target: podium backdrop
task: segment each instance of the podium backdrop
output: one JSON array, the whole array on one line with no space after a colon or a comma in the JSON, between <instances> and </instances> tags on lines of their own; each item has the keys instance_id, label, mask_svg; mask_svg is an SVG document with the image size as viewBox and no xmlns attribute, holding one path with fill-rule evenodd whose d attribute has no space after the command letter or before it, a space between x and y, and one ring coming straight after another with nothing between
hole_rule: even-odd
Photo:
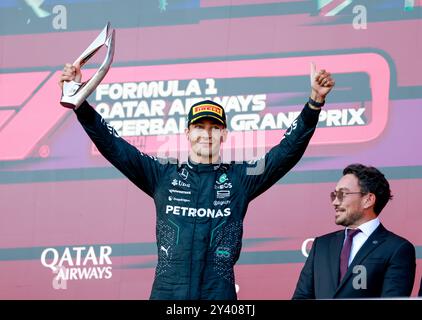
<instances>
[{"instance_id":1,"label":"podium backdrop","mask_svg":"<svg viewBox=\"0 0 422 320\"><path fill-rule=\"evenodd\" d=\"M188 107L200 99L209 98L222 103L228 115L230 135L223 151L225 161L257 158L279 141L308 98L310 62L330 71L336 79L336 86L321 114L317 130L303 158L293 170L269 190L251 203L246 217L242 253L235 269L239 299L290 299L314 236L338 230L329 196L346 165L357 162L378 167L389 178L394 198L380 215L381 222L390 230L409 239L416 246L418 263L413 297L419 288L422 266L422 162L421 133L422 105L422 1L250 0L97 0L25 1L8 0L0 2L0 299L148 299L156 263L154 202L124 177L101 156L81 128L72 110L61 107L58 77L65 63L74 61L109 21L116 30L116 50L113 64L107 76L89 100L121 136L148 154L186 159L187 146L183 132ZM83 69L84 79L88 79L102 61L105 52L101 51Z\"/></svg>"}]
</instances>

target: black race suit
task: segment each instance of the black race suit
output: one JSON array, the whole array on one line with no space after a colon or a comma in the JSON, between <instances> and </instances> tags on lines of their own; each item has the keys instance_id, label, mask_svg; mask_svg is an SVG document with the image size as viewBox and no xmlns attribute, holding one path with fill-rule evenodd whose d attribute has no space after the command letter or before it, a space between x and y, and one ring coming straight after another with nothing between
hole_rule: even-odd
<instances>
[{"instance_id":1,"label":"black race suit","mask_svg":"<svg viewBox=\"0 0 422 320\"><path fill-rule=\"evenodd\" d=\"M156 233L158 260L150 299L236 299L234 270L234 266L239 257L242 244L243 222L249 202L272 186L300 160L314 132L318 121L319 111L313 110L306 104L301 113L286 132L280 143L274 147L262 158L249 162L209 164L177 163L156 158L143 153L120 137L116 133L86 101L76 112L79 121L102 155L137 186L154 199L156 210Z\"/></svg>"}]
</instances>

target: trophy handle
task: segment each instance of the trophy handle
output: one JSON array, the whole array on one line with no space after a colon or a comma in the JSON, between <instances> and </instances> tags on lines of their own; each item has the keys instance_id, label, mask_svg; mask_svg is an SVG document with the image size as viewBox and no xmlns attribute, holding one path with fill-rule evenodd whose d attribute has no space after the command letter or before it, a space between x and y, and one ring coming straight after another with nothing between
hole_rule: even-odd
<instances>
[{"instance_id":1,"label":"trophy handle","mask_svg":"<svg viewBox=\"0 0 422 320\"><path fill-rule=\"evenodd\" d=\"M80 83L73 81L65 81L63 84L62 96L60 102L61 105L68 108L77 109L89 95L93 92L103 79L107 73L113 61L115 46L115 30L112 30L109 35L110 27L109 21L107 24L98 36L88 47L75 61L73 65L79 64L82 67L90 58L96 54L101 47L105 45L108 49L103 62L96 72L88 81Z\"/></svg>"}]
</instances>

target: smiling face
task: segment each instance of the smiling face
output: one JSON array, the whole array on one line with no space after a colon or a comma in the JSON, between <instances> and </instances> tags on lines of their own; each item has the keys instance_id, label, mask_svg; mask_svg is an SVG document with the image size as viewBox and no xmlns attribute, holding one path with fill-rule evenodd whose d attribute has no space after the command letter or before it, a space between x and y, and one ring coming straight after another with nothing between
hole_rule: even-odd
<instances>
[{"instance_id":1,"label":"smiling face","mask_svg":"<svg viewBox=\"0 0 422 320\"><path fill-rule=\"evenodd\" d=\"M220 124L211 118L202 118L189 125L189 128L185 130L189 143L190 141L191 148L189 155L194 162L201 163L213 163L218 161L220 151L221 143L226 140L227 132L223 125Z\"/></svg>"},{"instance_id":2,"label":"smiling face","mask_svg":"<svg viewBox=\"0 0 422 320\"><path fill-rule=\"evenodd\" d=\"M335 189L337 193L342 192L345 194L341 202L337 196L332 202L336 213L335 216L335 222L337 225L341 225L345 227L355 228L374 217L370 210L367 210L371 208L372 194L362 194L359 184L358 178L352 174L345 174L339 181Z\"/></svg>"}]
</instances>

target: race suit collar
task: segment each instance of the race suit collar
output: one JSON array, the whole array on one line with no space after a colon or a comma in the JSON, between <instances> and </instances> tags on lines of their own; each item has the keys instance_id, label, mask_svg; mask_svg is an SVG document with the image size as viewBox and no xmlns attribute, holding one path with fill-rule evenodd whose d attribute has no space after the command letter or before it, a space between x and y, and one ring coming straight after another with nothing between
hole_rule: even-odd
<instances>
[{"instance_id":1,"label":"race suit collar","mask_svg":"<svg viewBox=\"0 0 422 320\"><path fill-rule=\"evenodd\" d=\"M216 170L220 167L221 163L221 162L220 158L217 163L207 164L196 163L189 158L188 159L187 166L192 170L199 172L211 172Z\"/></svg>"}]
</instances>

